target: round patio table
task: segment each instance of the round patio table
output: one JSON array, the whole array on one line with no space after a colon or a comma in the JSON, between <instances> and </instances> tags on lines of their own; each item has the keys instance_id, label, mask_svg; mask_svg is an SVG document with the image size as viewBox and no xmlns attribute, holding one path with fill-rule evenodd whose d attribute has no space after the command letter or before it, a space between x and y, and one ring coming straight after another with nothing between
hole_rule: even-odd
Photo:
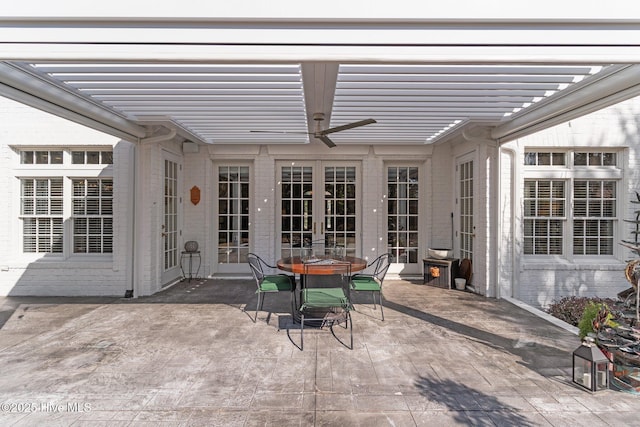
<instances>
[{"instance_id":1,"label":"round patio table","mask_svg":"<svg viewBox=\"0 0 640 427\"><path fill-rule=\"evenodd\" d=\"M282 270L285 271L303 275L305 274L305 264L300 256L291 257L283 258L277 261L277 267ZM347 262L351 263L351 271L353 272L362 270L367 267L367 261L364 259L350 256L346 256L335 261L340 262ZM323 268L318 268L314 269L314 274L330 275L335 274L335 267L331 264L322 264ZM333 259L329 256L318 257L319 262Z\"/></svg>"},{"instance_id":2,"label":"round patio table","mask_svg":"<svg viewBox=\"0 0 640 427\"><path fill-rule=\"evenodd\" d=\"M300 301L302 298L302 290L306 285L306 281L305 264L300 256L290 257L279 259L276 265L281 270L300 275ZM314 261L318 262L318 267L314 268L313 274L317 276L324 275L334 275L337 271L341 271L344 267L338 267L328 262L333 259L331 256L319 256ZM337 264L348 262L351 263L351 271L361 271L367 267L367 262L365 259L349 256L345 256L335 260ZM322 310L323 314L319 315L317 309L314 316L318 319L326 318L326 313L332 310ZM321 327L323 323L322 319L315 322L310 322L311 326ZM300 312L294 312L294 321L300 323Z\"/></svg>"}]
</instances>

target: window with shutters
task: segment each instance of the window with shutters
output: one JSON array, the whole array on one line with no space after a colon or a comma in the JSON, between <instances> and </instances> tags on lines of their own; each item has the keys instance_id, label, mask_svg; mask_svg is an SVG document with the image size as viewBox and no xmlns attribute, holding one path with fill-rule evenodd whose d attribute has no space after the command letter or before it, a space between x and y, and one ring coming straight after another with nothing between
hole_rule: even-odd
<instances>
[{"instance_id":1,"label":"window with shutters","mask_svg":"<svg viewBox=\"0 0 640 427\"><path fill-rule=\"evenodd\" d=\"M64 257L75 254L113 254L113 158L111 149L103 149L91 151L82 151L60 148L55 150L23 149L19 152L18 178L20 182L20 216L22 235L22 249L24 253L41 253L58 254ZM69 165L84 165L72 169Z\"/></svg>"},{"instance_id":2,"label":"window with shutters","mask_svg":"<svg viewBox=\"0 0 640 427\"><path fill-rule=\"evenodd\" d=\"M612 151L593 151L581 150L558 152L527 150L524 157L525 172L523 200L523 243L524 253L528 255L553 255L568 256L599 255L610 256L614 255L614 244L618 222L618 186L622 176L621 170L618 166L619 153Z\"/></svg>"}]
</instances>

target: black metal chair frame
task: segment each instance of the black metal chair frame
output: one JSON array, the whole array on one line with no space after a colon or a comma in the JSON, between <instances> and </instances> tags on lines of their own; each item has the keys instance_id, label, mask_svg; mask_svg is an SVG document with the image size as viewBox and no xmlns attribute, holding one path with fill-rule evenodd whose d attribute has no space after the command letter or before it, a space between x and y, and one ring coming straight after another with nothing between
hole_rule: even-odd
<instances>
[{"instance_id":1,"label":"black metal chair frame","mask_svg":"<svg viewBox=\"0 0 640 427\"><path fill-rule=\"evenodd\" d=\"M353 328L351 314L352 306L348 297L349 293L349 283L351 275L351 263L347 262L332 261L332 267L335 271L336 275L340 274L342 283L340 287L332 287L304 288L301 294L301 303L299 311L300 315L301 342L300 349L303 350L304 344L304 331L305 323L312 321L320 325L321 330L324 326L328 326L333 336L344 345L346 345L336 336L333 326L344 322L344 328L350 330L350 340L349 349L353 349ZM313 270L318 269L325 269L328 267L320 262L310 262L305 264L305 276L311 275L319 277L322 274L315 274ZM312 311L309 311L309 315L305 315L305 310L314 310L319 310L326 309L322 317L315 317L310 315ZM314 302L317 297L319 299Z\"/></svg>"},{"instance_id":2,"label":"black metal chair frame","mask_svg":"<svg viewBox=\"0 0 640 427\"><path fill-rule=\"evenodd\" d=\"M384 321L383 302L382 290L383 282L390 265L391 253L384 253L367 265L366 269L373 267L373 273L358 273L352 276L350 282L351 290L358 292L371 292L373 301L373 309L376 310L376 303L375 294L378 293L378 297L381 313L381 320ZM375 279L377 279L379 286L379 290L356 290L352 279L356 279L359 277L365 277Z\"/></svg>"},{"instance_id":3,"label":"black metal chair frame","mask_svg":"<svg viewBox=\"0 0 640 427\"><path fill-rule=\"evenodd\" d=\"M255 253L249 253L247 256L248 261L257 285L257 301L255 317L253 320L255 324L257 320L258 311L261 310L264 302L264 294L268 293L279 292L278 290L274 291L264 291L261 286L265 279L270 276L282 276L288 278L291 284L290 294L291 304L291 313L292 319L295 319L294 312L295 314L296 300L295 294L296 286L296 281L294 276L280 273L280 274L269 275L264 273L264 268L277 269L277 267L269 264L263 259Z\"/></svg>"}]
</instances>

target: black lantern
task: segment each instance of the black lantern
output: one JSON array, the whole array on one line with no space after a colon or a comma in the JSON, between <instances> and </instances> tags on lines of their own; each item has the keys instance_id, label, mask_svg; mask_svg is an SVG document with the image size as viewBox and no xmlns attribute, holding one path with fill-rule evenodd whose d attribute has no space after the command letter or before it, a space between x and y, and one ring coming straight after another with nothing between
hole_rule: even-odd
<instances>
[{"instance_id":1,"label":"black lantern","mask_svg":"<svg viewBox=\"0 0 640 427\"><path fill-rule=\"evenodd\" d=\"M596 345L592 337L586 337L583 341L581 346L573 352L573 382L586 389L592 392L608 389L608 376L609 360Z\"/></svg>"}]
</instances>

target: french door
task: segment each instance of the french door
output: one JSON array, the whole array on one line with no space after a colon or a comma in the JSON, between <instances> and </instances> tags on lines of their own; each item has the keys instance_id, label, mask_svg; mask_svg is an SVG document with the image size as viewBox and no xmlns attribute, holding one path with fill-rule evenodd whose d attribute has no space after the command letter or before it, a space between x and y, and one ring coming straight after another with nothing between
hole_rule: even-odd
<instances>
[{"instance_id":1,"label":"french door","mask_svg":"<svg viewBox=\"0 0 640 427\"><path fill-rule=\"evenodd\" d=\"M457 175L457 189L456 193L457 205L458 227L457 240L460 259L473 259L473 245L475 236L474 215L473 207L474 197L473 178L474 180L474 164L472 156L465 156L457 161L456 167Z\"/></svg>"},{"instance_id":2,"label":"french door","mask_svg":"<svg viewBox=\"0 0 640 427\"><path fill-rule=\"evenodd\" d=\"M215 179L217 191L217 208L216 212L217 234L217 248L216 255L217 271L221 273L237 273L246 271L248 261L247 256L251 247L250 232L251 180L250 176L251 170L249 164L216 164L215 168L216 172Z\"/></svg>"},{"instance_id":3,"label":"french door","mask_svg":"<svg viewBox=\"0 0 640 427\"><path fill-rule=\"evenodd\" d=\"M163 204L161 234L162 238L161 253L161 264L163 267L161 280L164 285L176 279L180 276L180 250L179 246L180 242L182 201L179 195L181 186L181 165L178 157L167 152L163 152Z\"/></svg>"},{"instance_id":4,"label":"french door","mask_svg":"<svg viewBox=\"0 0 640 427\"><path fill-rule=\"evenodd\" d=\"M305 247L313 247L314 251L321 252L335 246L344 246L346 255L355 256L360 253L360 211L358 202L360 189L358 165L353 164L317 161L313 162L290 162L278 164L278 200L279 206L277 218L278 230L277 253L281 257L299 256Z\"/></svg>"},{"instance_id":5,"label":"french door","mask_svg":"<svg viewBox=\"0 0 640 427\"><path fill-rule=\"evenodd\" d=\"M391 255L391 265L389 273L416 274L422 270L419 255L420 243L420 214L419 167L406 165L388 165L386 171L387 207L386 211L387 219L387 250Z\"/></svg>"}]
</instances>

